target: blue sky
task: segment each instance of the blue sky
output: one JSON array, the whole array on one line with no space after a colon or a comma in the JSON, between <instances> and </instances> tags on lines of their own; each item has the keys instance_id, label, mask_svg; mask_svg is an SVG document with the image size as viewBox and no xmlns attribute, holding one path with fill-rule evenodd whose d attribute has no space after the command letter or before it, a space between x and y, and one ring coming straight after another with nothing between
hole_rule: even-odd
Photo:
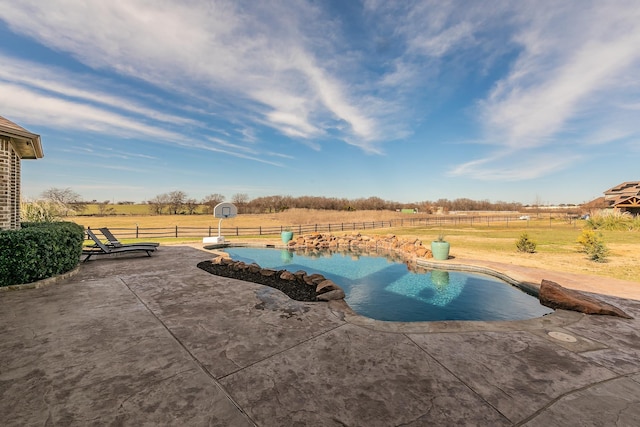
<instances>
[{"instance_id":1,"label":"blue sky","mask_svg":"<svg viewBox=\"0 0 640 427\"><path fill-rule=\"evenodd\" d=\"M197 200L210 193L248 194L250 198L276 194L355 198L375 196L400 202L463 198L524 203L583 203L622 181L640 180L640 2L636 0L578 1L412 1L194 0L182 1L0 0L0 114L42 136L45 158L23 162L23 197L34 198L50 187L71 188L88 200L143 201L165 192L181 190Z\"/></svg>"}]
</instances>

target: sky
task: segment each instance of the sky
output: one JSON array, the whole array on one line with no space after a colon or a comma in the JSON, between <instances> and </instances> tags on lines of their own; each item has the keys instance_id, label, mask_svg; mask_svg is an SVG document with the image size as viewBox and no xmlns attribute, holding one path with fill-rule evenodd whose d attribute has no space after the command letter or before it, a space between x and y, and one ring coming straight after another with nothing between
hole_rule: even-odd
<instances>
[{"instance_id":1,"label":"sky","mask_svg":"<svg viewBox=\"0 0 640 427\"><path fill-rule=\"evenodd\" d=\"M319 196L354 199L374 196L402 203L462 198L535 204L584 203L621 182L640 180L640 0L401 1L365 0L181 0L0 0L0 115L41 136L45 157L22 162L22 197L33 200L50 188L70 188L87 200L141 202L170 191L183 191L197 200L215 192L229 199L240 193L252 198L272 195Z\"/></svg>"}]
</instances>

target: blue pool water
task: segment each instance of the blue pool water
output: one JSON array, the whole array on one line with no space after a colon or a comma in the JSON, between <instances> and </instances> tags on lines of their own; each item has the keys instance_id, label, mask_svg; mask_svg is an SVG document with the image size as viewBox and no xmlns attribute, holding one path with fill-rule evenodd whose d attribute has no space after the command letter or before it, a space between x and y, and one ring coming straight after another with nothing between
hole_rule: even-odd
<instances>
[{"instance_id":1,"label":"blue pool water","mask_svg":"<svg viewBox=\"0 0 640 427\"><path fill-rule=\"evenodd\" d=\"M411 322L417 321L464 320L518 320L539 317L553 311L539 303L538 299L499 279L488 275L455 271L435 270L424 270L420 273L410 271L405 264L391 261L383 256L374 256L326 252L309 256L286 250L250 248L225 248L232 259L257 264L264 268L285 269L291 272L303 270L309 274L318 273L333 281L344 289L346 296L345 300L353 310L359 314L378 320Z\"/></svg>"}]
</instances>

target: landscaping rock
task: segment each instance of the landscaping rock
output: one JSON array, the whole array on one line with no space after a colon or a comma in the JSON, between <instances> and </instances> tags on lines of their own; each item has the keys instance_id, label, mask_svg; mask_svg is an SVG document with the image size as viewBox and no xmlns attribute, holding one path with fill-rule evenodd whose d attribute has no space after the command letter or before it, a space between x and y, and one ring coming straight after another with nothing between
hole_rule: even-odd
<instances>
[{"instance_id":1,"label":"landscaping rock","mask_svg":"<svg viewBox=\"0 0 640 427\"><path fill-rule=\"evenodd\" d=\"M276 275L276 271L272 269L261 269L259 273L261 275L267 277L271 277Z\"/></svg>"},{"instance_id":2,"label":"landscaping rock","mask_svg":"<svg viewBox=\"0 0 640 427\"><path fill-rule=\"evenodd\" d=\"M554 309L560 309L576 311L588 314L607 315L616 316L627 319L633 318L619 308L577 291L565 288L554 282L542 279L539 294L539 299L541 304Z\"/></svg>"},{"instance_id":3,"label":"landscaping rock","mask_svg":"<svg viewBox=\"0 0 640 427\"><path fill-rule=\"evenodd\" d=\"M248 265L243 262L224 258L220 256L209 261L200 262L197 266L207 272L221 276L228 277L269 286L281 291L294 300L303 301L327 301L345 298L344 291L332 281L317 273L309 275L303 270L299 270L294 273L284 270L277 271L273 269L263 268L254 263Z\"/></svg>"},{"instance_id":4,"label":"landscaping rock","mask_svg":"<svg viewBox=\"0 0 640 427\"><path fill-rule=\"evenodd\" d=\"M318 295L316 299L326 301L345 299L345 294L343 290L341 289L336 289Z\"/></svg>"},{"instance_id":5,"label":"landscaping rock","mask_svg":"<svg viewBox=\"0 0 640 427\"><path fill-rule=\"evenodd\" d=\"M296 277L292 273L288 271L284 271L280 276L280 279L290 281L295 281L296 279Z\"/></svg>"},{"instance_id":6,"label":"landscaping rock","mask_svg":"<svg viewBox=\"0 0 640 427\"><path fill-rule=\"evenodd\" d=\"M316 290L319 294L320 291L327 292L334 290L342 289L332 281L328 279L327 279L317 284Z\"/></svg>"},{"instance_id":7,"label":"landscaping rock","mask_svg":"<svg viewBox=\"0 0 640 427\"><path fill-rule=\"evenodd\" d=\"M201 261L197 266L203 270L216 275L264 285L280 290L292 299L299 301L318 301L315 286L308 286L301 284L296 280L287 280L281 279L281 276L288 272L282 270L278 276L275 270L269 270L274 273L266 276L260 273L266 272L258 267L257 271L251 271L252 264L247 269L241 270L235 270L229 265L225 265L221 263L215 263L216 259L209 261Z\"/></svg>"},{"instance_id":8,"label":"landscaping rock","mask_svg":"<svg viewBox=\"0 0 640 427\"><path fill-rule=\"evenodd\" d=\"M413 259L417 257L424 258L431 258L432 254L429 248L423 245L422 241L416 238L399 238L393 234L389 234L384 236L364 236L360 234L345 234L341 236L337 236L330 234L315 233L298 236L297 240L289 242L289 248L299 250L308 250L326 248L330 248L340 250L340 248L351 249L359 251L369 251L373 253L378 250L384 250L396 252L406 259Z\"/></svg>"}]
</instances>

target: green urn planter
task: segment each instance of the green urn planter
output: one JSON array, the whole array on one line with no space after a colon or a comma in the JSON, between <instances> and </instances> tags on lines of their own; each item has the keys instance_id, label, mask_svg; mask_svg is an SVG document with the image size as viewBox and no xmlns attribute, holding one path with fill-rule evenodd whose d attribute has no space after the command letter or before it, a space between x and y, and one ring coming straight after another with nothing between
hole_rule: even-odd
<instances>
[{"instance_id":1,"label":"green urn planter","mask_svg":"<svg viewBox=\"0 0 640 427\"><path fill-rule=\"evenodd\" d=\"M281 234L281 238L283 243L286 244L293 238L293 231L282 231Z\"/></svg>"},{"instance_id":2,"label":"green urn planter","mask_svg":"<svg viewBox=\"0 0 640 427\"><path fill-rule=\"evenodd\" d=\"M432 241L431 244L431 249L433 256L434 260L447 260L449 256L450 247L450 243L445 241Z\"/></svg>"}]
</instances>

